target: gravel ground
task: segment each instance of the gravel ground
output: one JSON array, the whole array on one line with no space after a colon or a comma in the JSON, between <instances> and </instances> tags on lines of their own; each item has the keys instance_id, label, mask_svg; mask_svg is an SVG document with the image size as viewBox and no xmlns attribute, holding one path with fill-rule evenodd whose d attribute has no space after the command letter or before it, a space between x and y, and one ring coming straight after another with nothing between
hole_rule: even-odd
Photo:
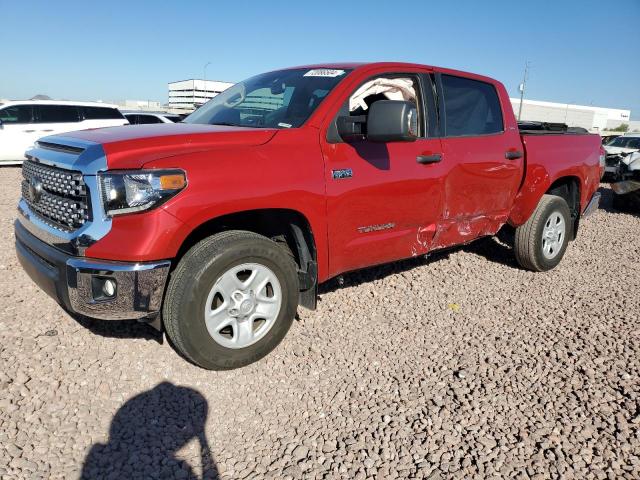
<instances>
[{"instance_id":1,"label":"gravel ground","mask_svg":"<svg viewBox=\"0 0 640 480\"><path fill-rule=\"evenodd\" d=\"M612 211L610 189L604 188L604 207L588 220L558 269L537 275L518 269L508 248L491 239L426 260L413 260L351 274L341 289L334 283L324 286L317 312L303 310L282 344L264 360L240 370L219 373L201 370L184 361L148 327L132 322L82 322L71 319L27 278L15 260L12 225L18 194L19 169L3 168L0 183L0 469L0 478L268 478L602 478L640 478L640 217Z\"/></svg>"}]
</instances>

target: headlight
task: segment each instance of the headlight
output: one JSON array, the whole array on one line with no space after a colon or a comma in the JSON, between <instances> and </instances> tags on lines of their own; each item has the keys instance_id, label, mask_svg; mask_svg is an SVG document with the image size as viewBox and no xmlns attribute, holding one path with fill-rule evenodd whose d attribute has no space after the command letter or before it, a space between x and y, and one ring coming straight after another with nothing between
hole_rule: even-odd
<instances>
[{"instance_id":1,"label":"headlight","mask_svg":"<svg viewBox=\"0 0 640 480\"><path fill-rule=\"evenodd\" d=\"M185 172L181 170L141 170L137 171L118 171L99 173L102 198L105 213L110 216L143 211L156 207L163 203L186 187L187 183Z\"/></svg>"}]
</instances>

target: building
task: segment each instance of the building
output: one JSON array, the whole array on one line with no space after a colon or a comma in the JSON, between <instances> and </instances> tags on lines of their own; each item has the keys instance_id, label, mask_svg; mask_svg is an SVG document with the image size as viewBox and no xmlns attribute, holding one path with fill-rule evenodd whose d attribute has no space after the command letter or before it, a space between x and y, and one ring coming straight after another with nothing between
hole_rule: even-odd
<instances>
[{"instance_id":1,"label":"building","mask_svg":"<svg viewBox=\"0 0 640 480\"><path fill-rule=\"evenodd\" d=\"M121 110L129 110L152 111L160 111L164 109L161 103L157 101L143 100L125 100L121 101L115 102Z\"/></svg>"},{"instance_id":2,"label":"building","mask_svg":"<svg viewBox=\"0 0 640 480\"><path fill-rule=\"evenodd\" d=\"M181 81L172 82L168 84L168 111L174 113L189 113L212 98L234 84L230 82L217 81L211 80L190 79Z\"/></svg>"},{"instance_id":3,"label":"building","mask_svg":"<svg viewBox=\"0 0 640 480\"><path fill-rule=\"evenodd\" d=\"M525 99L523 102L521 120L536 121L542 121L554 123L564 123L573 127L582 127L592 132L597 132L617 127L624 123L629 124L631 112L630 110L606 108L590 106L549 102ZM520 105L520 98L511 98L511 104L517 117Z\"/></svg>"}]
</instances>

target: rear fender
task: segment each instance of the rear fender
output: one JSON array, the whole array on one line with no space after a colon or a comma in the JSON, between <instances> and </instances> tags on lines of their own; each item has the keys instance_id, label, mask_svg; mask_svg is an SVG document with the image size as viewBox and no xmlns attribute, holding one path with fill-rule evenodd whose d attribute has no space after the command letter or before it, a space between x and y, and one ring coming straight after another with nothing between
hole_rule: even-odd
<instances>
[{"instance_id":1,"label":"rear fender","mask_svg":"<svg viewBox=\"0 0 640 480\"><path fill-rule=\"evenodd\" d=\"M542 197L547 191L553 182L547 170L544 166L538 164L536 165L527 165L524 182L514 201L514 205L509 215L508 222L512 226L516 227L525 223L532 214Z\"/></svg>"}]
</instances>

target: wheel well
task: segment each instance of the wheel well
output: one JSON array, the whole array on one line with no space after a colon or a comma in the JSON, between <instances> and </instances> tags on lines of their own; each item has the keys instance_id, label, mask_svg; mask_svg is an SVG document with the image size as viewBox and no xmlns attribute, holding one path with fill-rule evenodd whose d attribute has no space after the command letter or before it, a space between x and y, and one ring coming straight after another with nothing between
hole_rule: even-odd
<instances>
[{"instance_id":1,"label":"wheel well","mask_svg":"<svg viewBox=\"0 0 640 480\"><path fill-rule=\"evenodd\" d=\"M578 229L581 210L580 199L580 180L576 177L563 177L556 180L545 193L558 196L565 199L569 207L573 223L573 230L571 238L575 239Z\"/></svg>"},{"instance_id":2,"label":"wheel well","mask_svg":"<svg viewBox=\"0 0 640 480\"><path fill-rule=\"evenodd\" d=\"M175 264L190 248L203 239L214 234L229 230L247 230L268 237L284 248L288 247L297 263L301 294L299 299L302 306L315 309L317 277L317 256L316 247L311 227L305 216L295 210L283 209L260 209L233 213L214 218L202 224L192 231L182 244L177 254Z\"/></svg>"}]
</instances>

